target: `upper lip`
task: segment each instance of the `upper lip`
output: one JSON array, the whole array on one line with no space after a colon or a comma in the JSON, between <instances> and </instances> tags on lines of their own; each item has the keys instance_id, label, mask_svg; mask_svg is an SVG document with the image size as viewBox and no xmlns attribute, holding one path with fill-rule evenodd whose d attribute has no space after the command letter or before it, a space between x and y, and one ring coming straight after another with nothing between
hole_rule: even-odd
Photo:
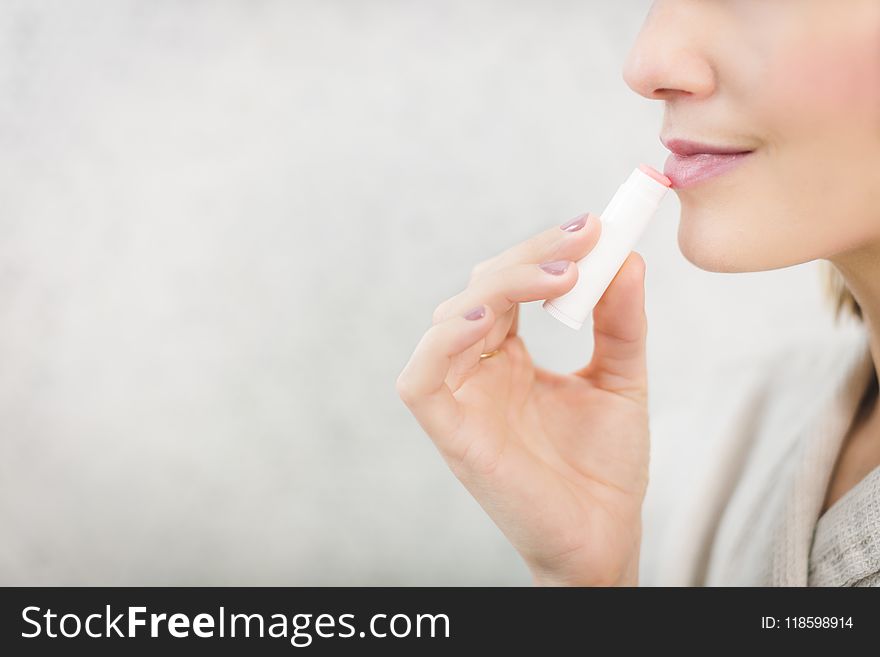
<instances>
[{"instance_id":1,"label":"upper lip","mask_svg":"<svg viewBox=\"0 0 880 657\"><path fill-rule=\"evenodd\" d=\"M661 141L665 147L673 153L680 156L690 156L700 154L733 154L749 152L753 149L751 149L735 146L717 146L689 140L672 138L668 139L661 137Z\"/></svg>"}]
</instances>

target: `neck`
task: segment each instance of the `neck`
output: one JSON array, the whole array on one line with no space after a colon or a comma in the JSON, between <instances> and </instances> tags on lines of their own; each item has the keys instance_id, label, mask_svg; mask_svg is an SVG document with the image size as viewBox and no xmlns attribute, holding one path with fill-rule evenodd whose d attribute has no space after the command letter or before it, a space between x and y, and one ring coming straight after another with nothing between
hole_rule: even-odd
<instances>
[{"instance_id":1,"label":"neck","mask_svg":"<svg viewBox=\"0 0 880 657\"><path fill-rule=\"evenodd\" d=\"M875 376L880 372L880 241L829 259L841 274L853 296L859 305L862 316L862 321L867 331ZM880 404L874 403L869 411L869 423L880 429Z\"/></svg>"}]
</instances>

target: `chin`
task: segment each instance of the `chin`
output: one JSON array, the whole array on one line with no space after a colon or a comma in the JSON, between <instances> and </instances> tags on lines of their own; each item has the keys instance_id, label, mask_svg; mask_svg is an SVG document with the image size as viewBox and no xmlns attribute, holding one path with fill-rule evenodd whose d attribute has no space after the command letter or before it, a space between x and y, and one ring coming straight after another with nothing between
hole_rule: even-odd
<instances>
[{"instance_id":1,"label":"chin","mask_svg":"<svg viewBox=\"0 0 880 657\"><path fill-rule=\"evenodd\" d=\"M792 236L742 224L732 217L708 213L686 214L683 211L678 231L678 246L684 257L695 266L705 271L719 273L743 273L768 271L793 266L819 258L827 257L828 248L809 249Z\"/></svg>"},{"instance_id":2,"label":"chin","mask_svg":"<svg viewBox=\"0 0 880 657\"><path fill-rule=\"evenodd\" d=\"M762 271L779 268L793 263L784 263L773 257L773 249L766 249L761 235L756 235L734 217L726 216L713 212L690 211L683 208L678 230L678 245L681 252L688 261L702 270L719 273L738 273ZM755 243L756 239L763 241Z\"/></svg>"},{"instance_id":3,"label":"chin","mask_svg":"<svg viewBox=\"0 0 880 657\"><path fill-rule=\"evenodd\" d=\"M731 233L719 229L720 222L713 221L711 217L696 216L692 213L686 214L683 210L678 232L678 246L685 259L698 268L709 272L726 273L750 271L739 255L744 250L738 247L737 241Z\"/></svg>"}]
</instances>

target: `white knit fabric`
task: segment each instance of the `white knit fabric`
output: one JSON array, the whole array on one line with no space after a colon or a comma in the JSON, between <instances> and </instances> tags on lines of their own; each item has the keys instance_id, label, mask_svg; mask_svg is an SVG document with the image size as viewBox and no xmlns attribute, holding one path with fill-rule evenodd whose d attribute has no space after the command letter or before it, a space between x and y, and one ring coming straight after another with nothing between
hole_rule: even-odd
<instances>
[{"instance_id":1,"label":"white knit fabric","mask_svg":"<svg viewBox=\"0 0 880 657\"><path fill-rule=\"evenodd\" d=\"M808 580L810 586L880 586L880 467L876 467L856 486L840 498L819 519L813 541Z\"/></svg>"},{"instance_id":2,"label":"white knit fabric","mask_svg":"<svg viewBox=\"0 0 880 657\"><path fill-rule=\"evenodd\" d=\"M751 365L735 362L715 369L710 378L683 387L676 402L651 413L651 478L643 512L644 529L640 578L642 585L729 585L734 586L879 585L880 540L877 506L880 501L876 471L837 502L816 527L837 454L874 371L866 333L844 337L805 342L756 359ZM819 539L813 551L814 532ZM875 524L864 524L869 516Z\"/></svg>"}]
</instances>

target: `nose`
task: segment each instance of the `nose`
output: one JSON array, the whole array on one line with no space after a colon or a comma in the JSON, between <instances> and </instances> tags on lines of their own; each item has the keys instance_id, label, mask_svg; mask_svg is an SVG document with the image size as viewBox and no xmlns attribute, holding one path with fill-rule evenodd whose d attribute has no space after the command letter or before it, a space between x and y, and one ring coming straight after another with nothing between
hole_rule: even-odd
<instances>
[{"instance_id":1,"label":"nose","mask_svg":"<svg viewBox=\"0 0 880 657\"><path fill-rule=\"evenodd\" d=\"M657 0L653 5L624 64L623 77L627 85L637 93L649 99L666 100L688 97L707 97L714 92L716 81L716 74L711 61L705 31L699 29L707 25L698 14L703 10L699 7L708 3L677 0Z\"/></svg>"}]
</instances>

